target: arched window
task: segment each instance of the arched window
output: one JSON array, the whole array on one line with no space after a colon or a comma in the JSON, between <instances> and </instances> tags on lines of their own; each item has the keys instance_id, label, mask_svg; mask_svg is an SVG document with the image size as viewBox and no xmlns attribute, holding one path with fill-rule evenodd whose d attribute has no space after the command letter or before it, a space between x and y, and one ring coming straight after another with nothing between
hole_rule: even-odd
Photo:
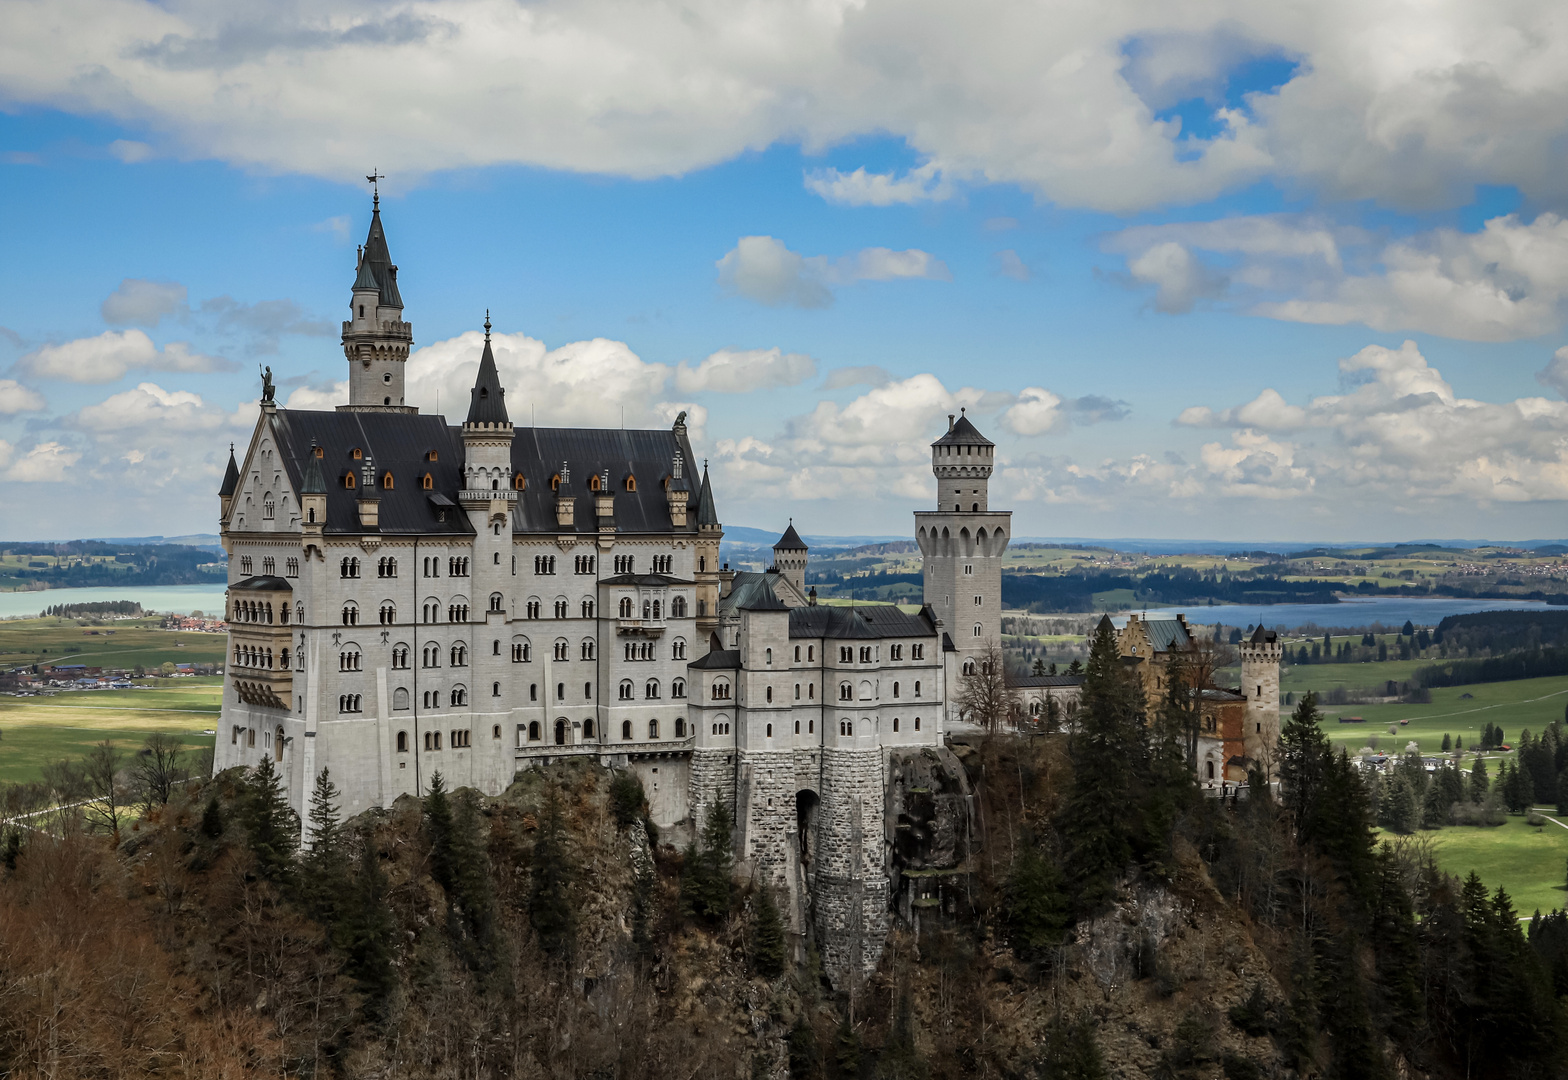
<instances>
[{"instance_id":1,"label":"arched window","mask_svg":"<svg viewBox=\"0 0 1568 1080\"><path fill-rule=\"evenodd\" d=\"M715 681L712 687L712 698L716 700L724 700L730 698L730 685L727 680L720 679Z\"/></svg>"},{"instance_id":2,"label":"arched window","mask_svg":"<svg viewBox=\"0 0 1568 1080\"><path fill-rule=\"evenodd\" d=\"M686 723L683 717L676 717L674 735L677 738L684 738L686 735Z\"/></svg>"},{"instance_id":3,"label":"arched window","mask_svg":"<svg viewBox=\"0 0 1568 1080\"><path fill-rule=\"evenodd\" d=\"M686 696L686 683L684 679L678 678L672 680L671 689L671 695L672 699L684 699Z\"/></svg>"},{"instance_id":4,"label":"arched window","mask_svg":"<svg viewBox=\"0 0 1568 1080\"><path fill-rule=\"evenodd\" d=\"M493 682L492 687L492 697L501 697L501 684L498 682Z\"/></svg>"},{"instance_id":5,"label":"arched window","mask_svg":"<svg viewBox=\"0 0 1568 1080\"><path fill-rule=\"evenodd\" d=\"M537 742L541 739L540 725L538 721L531 721L528 727L528 737L529 741Z\"/></svg>"},{"instance_id":6,"label":"arched window","mask_svg":"<svg viewBox=\"0 0 1568 1080\"><path fill-rule=\"evenodd\" d=\"M356 487L355 474L351 471L344 473L343 484L344 489L353 489Z\"/></svg>"},{"instance_id":7,"label":"arched window","mask_svg":"<svg viewBox=\"0 0 1568 1080\"><path fill-rule=\"evenodd\" d=\"M405 731L399 731L397 735L397 752L404 753L408 752L408 733Z\"/></svg>"},{"instance_id":8,"label":"arched window","mask_svg":"<svg viewBox=\"0 0 1568 1080\"><path fill-rule=\"evenodd\" d=\"M343 625L358 625L358 609L356 604L351 602L343 607L341 615Z\"/></svg>"},{"instance_id":9,"label":"arched window","mask_svg":"<svg viewBox=\"0 0 1568 1080\"><path fill-rule=\"evenodd\" d=\"M382 475L382 485L383 489L390 490L394 488L393 474L389 470Z\"/></svg>"},{"instance_id":10,"label":"arched window","mask_svg":"<svg viewBox=\"0 0 1568 1080\"><path fill-rule=\"evenodd\" d=\"M526 480L521 472L514 474L512 485L514 490L521 491L526 490Z\"/></svg>"},{"instance_id":11,"label":"arched window","mask_svg":"<svg viewBox=\"0 0 1568 1080\"><path fill-rule=\"evenodd\" d=\"M596 653L596 644L593 638L584 638L580 644L580 656L582 660L591 660L595 659Z\"/></svg>"},{"instance_id":12,"label":"arched window","mask_svg":"<svg viewBox=\"0 0 1568 1080\"><path fill-rule=\"evenodd\" d=\"M421 477L421 487L425 490L433 490L433 479L431 474L427 472Z\"/></svg>"},{"instance_id":13,"label":"arched window","mask_svg":"<svg viewBox=\"0 0 1568 1080\"><path fill-rule=\"evenodd\" d=\"M632 617L633 611L633 600L629 597L622 597L619 602L619 617L624 618L628 618Z\"/></svg>"},{"instance_id":14,"label":"arched window","mask_svg":"<svg viewBox=\"0 0 1568 1080\"><path fill-rule=\"evenodd\" d=\"M651 618L651 601L647 599L644 599L642 609L642 616L645 621Z\"/></svg>"},{"instance_id":15,"label":"arched window","mask_svg":"<svg viewBox=\"0 0 1568 1080\"><path fill-rule=\"evenodd\" d=\"M672 618L685 618L687 614L687 604L686 599L682 596L678 595L672 599L670 605L670 614Z\"/></svg>"},{"instance_id":16,"label":"arched window","mask_svg":"<svg viewBox=\"0 0 1568 1080\"><path fill-rule=\"evenodd\" d=\"M899 718L894 717L892 723L892 729L895 734L899 731Z\"/></svg>"},{"instance_id":17,"label":"arched window","mask_svg":"<svg viewBox=\"0 0 1568 1080\"><path fill-rule=\"evenodd\" d=\"M771 648L767 648L765 651L765 662L767 665L771 665L773 661L773 652Z\"/></svg>"},{"instance_id":18,"label":"arched window","mask_svg":"<svg viewBox=\"0 0 1568 1080\"><path fill-rule=\"evenodd\" d=\"M648 723L648 739L659 739L659 728L657 719L650 719Z\"/></svg>"},{"instance_id":19,"label":"arched window","mask_svg":"<svg viewBox=\"0 0 1568 1080\"><path fill-rule=\"evenodd\" d=\"M847 682L841 682L839 688L839 700L853 700L853 688L851 683Z\"/></svg>"},{"instance_id":20,"label":"arched window","mask_svg":"<svg viewBox=\"0 0 1568 1080\"><path fill-rule=\"evenodd\" d=\"M590 739L595 737L595 730L593 718L588 718L583 721L583 738Z\"/></svg>"},{"instance_id":21,"label":"arched window","mask_svg":"<svg viewBox=\"0 0 1568 1080\"><path fill-rule=\"evenodd\" d=\"M773 699L773 688L769 686L765 688L765 700L767 703L771 703Z\"/></svg>"},{"instance_id":22,"label":"arched window","mask_svg":"<svg viewBox=\"0 0 1568 1080\"><path fill-rule=\"evenodd\" d=\"M512 644L511 656L514 663L521 663L531 661L531 645L526 641L521 641L515 640Z\"/></svg>"},{"instance_id":23,"label":"arched window","mask_svg":"<svg viewBox=\"0 0 1568 1080\"><path fill-rule=\"evenodd\" d=\"M554 604L554 616L558 619L564 619L568 617L568 602L564 599L557 599Z\"/></svg>"},{"instance_id":24,"label":"arched window","mask_svg":"<svg viewBox=\"0 0 1568 1080\"><path fill-rule=\"evenodd\" d=\"M633 700L634 696L634 685L631 680L627 679L621 681L619 685L619 700Z\"/></svg>"},{"instance_id":25,"label":"arched window","mask_svg":"<svg viewBox=\"0 0 1568 1080\"><path fill-rule=\"evenodd\" d=\"M593 600L584 598L580 604L581 617L587 619L594 617L594 609L595 605Z\"/></svg>"},{"instance_id":26,"label":"arched window","mask_svg":"<svg viewBox=\"0 0 1568 1080\"><path fill-rule=\"evenodd\" d=\"M452 690L450 696L450 704L454 707L462 706L466 704L466 689L459 687Z\"/></svg>"},{"instance_id":27,"label":"arched window","mask_svg":"<svg viewBox=\"0 0 1568 1080\"><path fill-rule=\"evenodd\" d=\"M623 740L630 740L632 737L632 722L629 720L625 720L622 725L622 736Z\"/></svg>"},{"instance_id":28,"label":"arched window","mask_svg":"<svg viewBox=\"0 0 1568 1080\"><path fill-rule=\"evenodd\" d=\"M815 685L813 683L807 685L807 696L808 700L814 700L814 693Z\"/></svg>"},{"instance_id":29,"label":"arched window","mask_svg":"<svg viewBox=\"0 0 1568 1080\"><path fill-rule=\"evenodd\" d=\"M671 653L672 659L681 660L685 660L687 655L685 639L677 637L673 640Z\"/></svg>"},{"instance_id":30,"label":"arched window","mask_svg":"<svg viewBox=\"0 0 1568 1080\"><path fill-rule=\"evenodd\" d=\"M914 697L918 699L921 695L921 683L917 680L914 684Z\"/></svg>"},{"instance_id":31,"label":"arched window","mask_svg":"<svg viewBox=\"0 0 1568 1080\"><path fill-rule=\"evenodd\" d=\"M914 730L918 732L921 730L921 720L918 716L914 718Z\"/></svg>"},{"instance_id":32,"label":"arched window","mask_svg":"<svg viewBox=\"0 0 1568 1080\"><path fill-rule=\"evenodd\" d=\"M649 679L645 685L645 699L658 699L660 696L660 682L656 679Z\"/></svg>"},{"instance_id":33,"label":"arched window","mask_svg":"<svg viewBox=\"0 0 1568 1080\"><path fill-rule=\"evenodd\" d=\"M892 695L896 700L900 695L900 685L896 680L892 686Z\"/></svg>"},{"instance_id":34,"label":"arched window","mask_svg":"<svg viewBox=\"0 0 1568 1080\"><path fill-rule=\"evenodd\" d=\"M554 741L556 745L563 745L567 744L568 725L565 718L559 718L555 721L554 736Z\"/></svg>"},{"instance_id":35,"label":"arched window","mask_svg":"<svg viewBox=\"0 0 1568 1080\"><path fill-rule=\"evenodd\" d=\"M569 659L569 643L564 639L558 639L554 644L554 649L553 656L556 661L564 661Z\"/></svg>"},{"instance_id":36,"label":"arched window","mask_svg":"<svg viewBox=\"0 0 1568 1080\"><path fill-rule=\"evenodd\" d=\"M503 607L504 599L501 593L497 592L490 595L490 606L489 610L492 612L503 612Z\"/></svg>"}]
</instances>

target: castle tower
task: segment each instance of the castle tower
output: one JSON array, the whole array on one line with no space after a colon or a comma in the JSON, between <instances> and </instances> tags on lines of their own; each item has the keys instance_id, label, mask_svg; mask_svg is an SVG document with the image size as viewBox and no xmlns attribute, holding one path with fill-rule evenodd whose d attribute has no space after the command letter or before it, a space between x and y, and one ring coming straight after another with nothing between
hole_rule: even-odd
<instances>
[{"instance_id":1,"label":"castle tower","mask_svg":"<svg viewBox=\"0 0 1568 1080\"><path fill-rule=\"evenodd\" d=\"M1241 691L1247 700L1244 739L1246 756L1259 766L1267 768L1270 780L1278 779L1279 762L1273 759L1279 738L1280 704L1279 685L1282 647L1275 632L1267 630L1260 624L1251 637L1240 646L1241 666Z\"/></svg>"},{"instance_id":2,"label":"castle tower","mask_svg":"<svg viewBox=\"0 0 1568 1080\"><path fill-rule=\"evenodd\" d=\"M338 407L340 411L385 411L418 412L404 402L405 367L412 344L411 324L402 321L403 303L397 286L397 267L392 263L379 212L379 195L374 196L372 220L365 244L360 249L356 276L351 292L351 318L342 323L342 342L349 369L349 404Z\"/></svg>"},{"instance_id":3,"label":"castle tower","mask_svg":"<svg viewBox=\"0 0 1568 1080\"><path fill-rule=\"evenodd\" d=\"M470 407L461 431L465 453L463 483L458 500L468 514L475 533L472 567L473 613L503 631L507 616L504 597L512 576L512 508L518 497L511 469L511 449L514 436L491 347L491 323L487 312L482 356L471 395ZM482 664L500 661L476 648L476 682L487 685L482 676L501 679L504 671L485 671Z\"/></svg>"},{"instance_id":4,"label":"castle tower","mask_svg":"<svg viewBox=\"0 0 1568 1080\"><path fill-rule=\"evenodd\" d=\"M696 627L705 649L706 643L717 630L720 594L720 545L723 533L722 526L718 519L706 460L697 502L697 520L698 536L695 544L696 562Z\"/></svg>"},{"instance_id":5,"label":"castle tower","mask_svg":"<svg viewBox=\"0 0 1568 1080\"><path fill-rule=\"evenodd\" d=\"M804 595L805 591L804 576L808 558L808 547L796 531L791 520L787 530L773 546L775 570L788 580Z\"/></svg>"},{"instance_id":6,"label":"castle tower","mask_svg":"<svg viewBox=\"0 0 1568 1080\"><path fill-rule=\"evenodd\" d=\"M955 699L956 680L990 647L1001 647L1001 565L1009 540L1011 511L990 511L988 504L988 482L994 467L994 444L983 436L965 416L949 417L949 430L932 445L932 466L938 485L938 509L916 513L916 538L923 556L923 599L932 607L951 645L953 662L949 667L947 701Z\"/></svg>"}]
</instances>

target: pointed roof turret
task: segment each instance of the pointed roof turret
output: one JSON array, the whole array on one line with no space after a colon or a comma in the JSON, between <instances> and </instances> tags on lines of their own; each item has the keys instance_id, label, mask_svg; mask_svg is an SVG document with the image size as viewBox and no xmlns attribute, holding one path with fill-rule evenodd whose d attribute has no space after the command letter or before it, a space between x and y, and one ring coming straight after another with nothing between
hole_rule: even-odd
<instances>
[{"instance_id":1,"label":"pointed roof turret","mask_svg":"<svg viewBox=\"0 0 1568 1080\"><path fill-rule=\"evenodd\" d=\"M379 287L381 305L401 310L403 306L396 282L396 267L392 262L383 226L379 214L379 195L374 199L372 219L364 248L360 273L362 277L367 265Z\"/></svg>"},{"instance_id":2,"label":"pointed roof turret","mask_svg":"<svg viewBox=\"0 0 1568 1080\"><path fill-rule=\"evenodd\" d=\"M706 461L705 461L702 481L699 493L698 503L697 522L698 526L716 526L720 525L715 506Z\"/></svg>"},{"instance_id":3,"label":"pointed roof turret","mask_svg":"<svg viewBox=\"0 0 1568 1080\"><path fill-rule=\"evenodd\" d=\"M236 492L239 480L239 472L234 452L234 446L231 442L229 461L219 493L220 497L228 498L233 496Z\"/></svg>"},{"instance_id":4,"label":"pointed roof turret","mask_svg":"<svg viewBox=\"0 0 1568 1080\"><path fill-rule=\"evenodd\" d=\"M313 443L310 451L301 489L301 495L326 494L326 487L320 464L319 447Z\"/></svg>"},{"instance_id":5,"label":"pointed roof turret","mask_svg":"<svg viewBox=\"0 0 1568 1080\"><path fill-rule=\"evenodd\" d=\"M363 248L361 248L357 275L352 291L375 291L379 293L380 287L377 281L369 260Z\"/></svg>"},{"instance_id":6,"label":"pointed roof turret","mask_svg":"<svg viewBox=\"0 0 1568 1080\"><path fill-rule=\"evenodd\" d=\"M510 424L504 402L504 390L501 386L492 351L490 337L491 325L488 309L486 314L484 347L475 383L471 391L471 402L465 426L478 424L501 426Z\"/></svg>"},{"instance_id":7,"label":"pointed roof turret","mask_svg":"<svg viewBox=\"0 0 1568 1080\"><path fill-rule=\"evenodd\" d=\"M774 551L788 550L795 551L804 551L809 550L807 545L799 535L790 518L790 523L786 531L773 546Z\"/></svg>"},{"instance_id":8,"label":"pointed roof turret","mask_svg":"<svg viewBox=\"0 0 1568 1080\"><path fill-rule=\"evenodd\" d=\"M995 445L978 431L962 410L956 420L950 413L949 418L950 426L948 432L931 445L970 445L991 446Z\"/></svg>"}]
</instances>

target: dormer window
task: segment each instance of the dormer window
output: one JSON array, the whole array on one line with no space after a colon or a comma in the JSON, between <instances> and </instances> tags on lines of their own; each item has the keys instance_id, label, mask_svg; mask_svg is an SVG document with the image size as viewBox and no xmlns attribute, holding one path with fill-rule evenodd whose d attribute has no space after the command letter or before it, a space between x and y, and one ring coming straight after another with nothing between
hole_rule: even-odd
<instances>
[{"instance_id":1,"label":"dormer window","mask_svg":"<svg viewBox=\"0 0 1568 1080\"><path fill-rule=\"evenodd\" d=\"M318 459L324 458L324 448L320 446L313 447L313 455Z\"/></svg>"},{"instance_id":2,"label":"dormer window","mask_svg":"<svg viewBox=\"0 0 1568 1080\"><path fill-rule=\"evenodd\" d=\"M430 473L426 472L421 479L421 485L424 490L433 490L433 479Z\"/></svg>"},{"instance_id":3,"label":"dormer window","mask_svg":"<svg viewBox=\"0 0 1568 1080\"><path fill-rule=\"evenodd\" d=\"M596 473L589 478L589 491L597 492L601 490L601 485L600 478Z\"/></svg>"},{"instance_id":4,"label":"dormer window","mask_svg":"<svg viewBox=\"0 0 1568 1080\"><path fill-rule=\"evenodd\" d=\"M526 481L524 476L519 472L514 475L512 485L514 490L521 491L526 490Z\"/></svg>"},{"instance_id":5,"label":"dormer window","mask_svg":"<svg viewBox=\"0 0 1568 1080\"><path fill-rule=\"evenodd\" d=\"M354 473L351 471L346 473L345 472L343 484L346 489L352 489L356 486Z\"/></svg>"},{"instance_id":6,"label":"dormer window","mask_svg":"<svg viewBox=\"0 0 1568 1080\"><path fill-rule=\"evenodd\" d=\"M624 482L625 490L629 492L636 492L636 480L634 475L628 474Z\"/></svg>"},{"instance_id":7,"label":"dormer window","mask_svg":"<svg viewBox=\"0 0 1568 1080\"><path fill-rule=\"evenodd\" d=\"M355 460L363 460L363 451L359 448L356 447L351 450L351 458Z\"/></svg>"},{"instance_id":8,"label":"dormer window","mask_svg":"<svg viewBox=\"0 0 1568 1080\"><path fill-rule=\"evenodd\" d=\"M434 461L438 460L438 454L436 450L428 450L424 458L428 461Z\"/></svg>"},{"instance_id":9,"label":"dormer window","mask_svg":"<svg viewBox=\"0 0 1568 1080\"><path fill-rule=\"evenodd\" d=\"M552 475L550 484L553 491L558 491L561 483L561 477L558 473Z\"/></svg>"},{"instance_id":10,"label":"dormer window","mask_svg":"<svg viewBox=\"0 0 1568 1080\"><path fill-rule=\"evenodd\" d=\"M394 488L393 474L389 471L383 474L381 485L383 489L390 490Z\"/></svg>"}]
</instances>

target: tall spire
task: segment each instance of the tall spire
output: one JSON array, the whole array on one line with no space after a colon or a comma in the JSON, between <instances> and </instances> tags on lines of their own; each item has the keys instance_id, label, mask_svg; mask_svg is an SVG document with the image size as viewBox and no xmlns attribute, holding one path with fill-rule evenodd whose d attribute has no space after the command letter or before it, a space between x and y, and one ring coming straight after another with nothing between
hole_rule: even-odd
<instances>
[{"instance_id":1,"label":"tall spire","mask_svg":"<svg viewBox=\"0 0 1568 1080\"><path fill-rule=\"evenodd\" d=\"M234 444L231 442L228 464L219 494L222 498L230 498L235 494L239 480L239 472L234 452Z\"/></svg>"},{"instance_id":2,"label":"tall spire","mask_svg":"<svg viewBox=\"0 0 1568 1080\"><path fill-rule=\"evenodd\" d=\"M385 409L410 413L418 411L405 403L405 369L412 344L412 326L403 319L403 302L399 291L397 267L392 261L380 213L378 194L373 200L372 216L365 242L359 249L355 277L350 299L350 318L342 323L342 341L349 368L349 402L339 409L358 411ZM373 183L381 178L374 172L365 178Z\"/></svg>"},{"instance_id":3,"label":"tall spire","mask_svg":"<svg viewBox=\"0 0 1568 1080\"><path fill-rule=\"evenodd\" d=\"M367 263L380 287L380 302L382 306L401 310L403 306L396 281L397 269L392 261L384 229L379 212L379 198L377 195L373 207L372 218L364 248L363 262Z\"/></svg>"},{"instance_id":4,"label":"tall spire","mask_svg":"<svg viewBox=\"0 0 1568 1080\"><path fill-rule=\"evenodd\" d=\"M509 421L504 402L504 390L501 386L491 346L491 325L488 309L486 313L484 347L475 383L471 390L471 404L465 424L508 425Z\"/></svg>"},{"instance_id":5,"label":"tall spire","mask_svg":"<svg viewBox=\"0 0 1568 1080\"><path fill-rule=\"evenodd\" d=\"M706 460L705 459L702 482L699 492L697 522L698 526L716 526L720 524L716 511Z\"/></svg>"}]
</instances>

